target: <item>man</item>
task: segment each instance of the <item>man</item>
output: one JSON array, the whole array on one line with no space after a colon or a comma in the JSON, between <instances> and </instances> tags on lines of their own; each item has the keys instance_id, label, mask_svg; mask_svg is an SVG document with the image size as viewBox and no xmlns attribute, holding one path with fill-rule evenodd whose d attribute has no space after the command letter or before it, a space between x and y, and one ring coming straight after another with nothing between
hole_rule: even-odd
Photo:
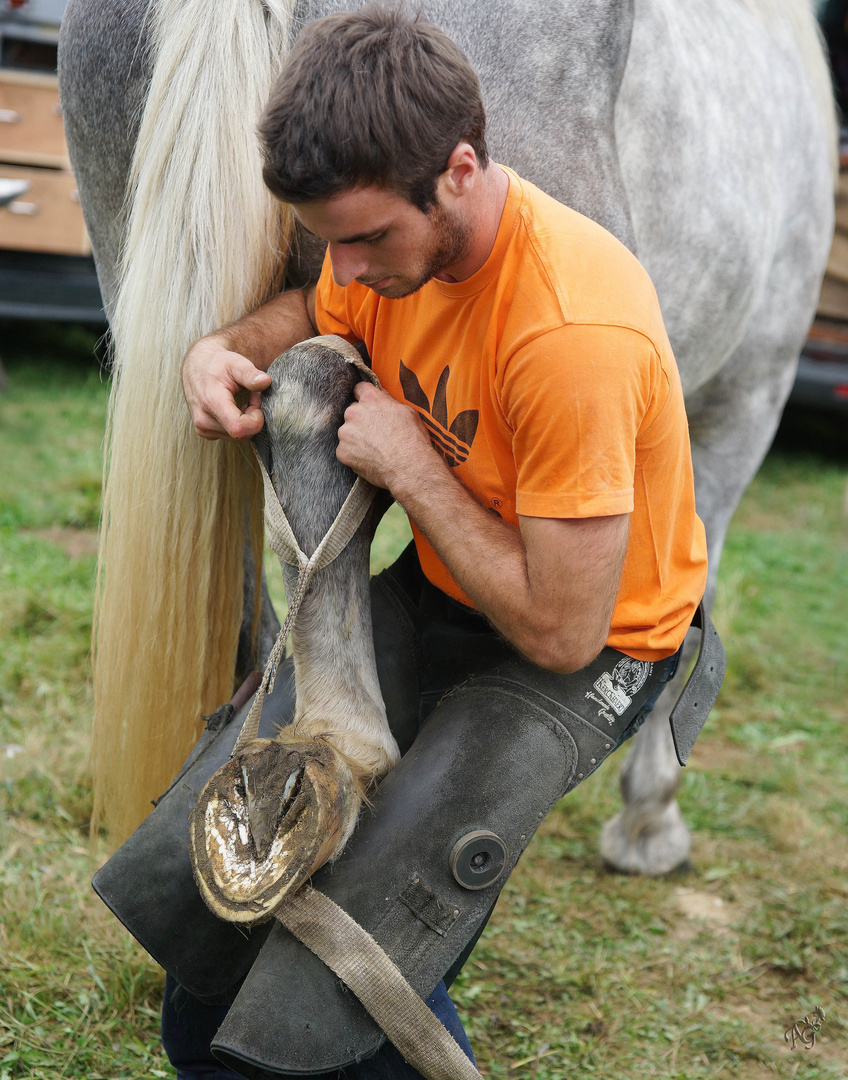
<instances>
[{"instance_id":1,"label":"man","mask_svg":"<svg viewBox=\"0 0 848 1080\"><path fill-rule=\"evenodd\" d=\"M339 431L338 458L400 502L412 522L415 545L388 574L409 602L419 642L425 640L445 674L430 703L472 674L517 657L529 683L544 670L548 695L583 703L587 721L612 734L609 750L634 732L676 668L679 648L700 600L706 576L705 533L695 513L691 462L680 381L652 285L635 258L613 237L488 158L478 80L463 54L440 30L424 20L371 4L356 14L337 14L307 26L288 60L261 123L266 183L274 194L292 204L301 227L328 245L318 287L283 294L248 317L196 343L184 359L185 394L198 433L205 438L249 439L263 426L258 396L270 381L264 370L282 350L316 333L334 333L365 345L384 389L361 383ZM382 1053L345 1073L357 1077L417 1075L398 1062L380 1066ZM473 643L459 671L447 655L457 632ZM442 986L430 1004L449 1026L458 1025ZM239 409L233 395L249 389L249 404Z\"/></svg>"}]
</instances>

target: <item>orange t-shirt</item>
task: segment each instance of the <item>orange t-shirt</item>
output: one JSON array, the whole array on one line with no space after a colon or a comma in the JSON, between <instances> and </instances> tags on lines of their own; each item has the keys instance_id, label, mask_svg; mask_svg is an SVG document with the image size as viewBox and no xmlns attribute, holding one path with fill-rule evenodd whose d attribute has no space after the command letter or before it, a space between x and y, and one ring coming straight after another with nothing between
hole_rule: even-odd
<instances>
[{"instance_id":1,"label":"orange t-shirt","mask_svg":"<svg viewBox=\"0 0 848 1080\"><path fill-rule=\"evenodd\" d=\"M455 284L432 279L414 295L390 300L355 282L342 289L333 282L329 256L325 260L317 292L318 330L365 343L382 386L395 398L415 408L446 461L481 504L515 525L519 516L565 518L631 514L629 544L607 644L635 658L652 662L678 649L703 592L706 575L706 547L703 527L695 512L691 456L680 380L652 283L635 257L608 232L507 170L511 184L493 249L485 264L469 278ZM423 570L433 584L467 605L469 600L420 531L412 527Z\"/></svg>"}]
</instances>

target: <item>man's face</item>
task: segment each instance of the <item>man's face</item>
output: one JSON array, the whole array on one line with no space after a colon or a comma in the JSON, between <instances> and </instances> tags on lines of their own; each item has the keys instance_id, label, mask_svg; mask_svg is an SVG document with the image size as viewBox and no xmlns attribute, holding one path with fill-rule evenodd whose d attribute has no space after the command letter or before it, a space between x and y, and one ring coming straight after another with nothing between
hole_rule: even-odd
<instances>
[{"instance_id":1,"label":"man's face","mask_svg":"<svg viewBox=\"0 0 848 1080\"><path fill-rule=\"evenodd\" d=\"M344 192L326 201L295 205L294 210L302 225L310 232L328 242L334 280L341 287L355 281L369 287L383 297L397 299L414 293L433 277L453 280L450 270L467 251L472 230L468 224L438 201L426 215L397 193L374 185L369 185Z\"/></svg>"}]
</instances>

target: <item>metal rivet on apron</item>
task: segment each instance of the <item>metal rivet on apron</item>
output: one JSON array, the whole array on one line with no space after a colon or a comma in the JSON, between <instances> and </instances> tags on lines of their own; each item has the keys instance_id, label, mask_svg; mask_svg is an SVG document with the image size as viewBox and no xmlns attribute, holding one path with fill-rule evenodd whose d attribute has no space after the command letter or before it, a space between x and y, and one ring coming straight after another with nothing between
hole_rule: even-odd
<instances>
[{"instance_id":1,"label":"metal rivet on apron","mask_svg":"<svg viewBox=\"0 0 848 1080\"><path fill-rule=\"evenodd\" d=\"M596 758L591 758L590 761L591 764L596 764Z\"/></svg>"},{"instance_id":2,"label":"metal rivet on apron","mask_svg":"<svg viewBox=\"0 0 848 1080\"><path fill-rule=\"evenodd\" d=\"M605 749L608 750L611 748L611 744L607 743L605 745Z\"/></svg>"},{"instance_id":3,"label":"metal rivet on apron","mask_svg":"<svg viewBox=\"0 0 848 1080\"><path fill-rule=\"evenodd\" d=\"M584 774L582 773L578 773L577 775L577 779L579 780L583 778Z\"/></svg>"}]
</instances>

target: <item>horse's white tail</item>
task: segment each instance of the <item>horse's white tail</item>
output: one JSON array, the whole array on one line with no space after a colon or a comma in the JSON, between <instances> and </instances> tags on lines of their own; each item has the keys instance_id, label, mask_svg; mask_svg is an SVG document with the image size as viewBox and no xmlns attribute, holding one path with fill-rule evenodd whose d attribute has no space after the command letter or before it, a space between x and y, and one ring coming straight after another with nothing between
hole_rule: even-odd
<instances>
[{"instance_id":1,"label":"horse's white tail","mask_svg":"<svg viewBox=\"0 0 848 1080\"><path fill-rule=\"evenodd\" d=\"M128 195L130 211L114 320L115 371L107 436L107 459L94 637L94 824L105 824L115 840L128 836L150 809L150 800L163 792L199 734L199 717L230 697L242 607L243 557L247 537L261 543L261 491L244 446L202 441L193 431L182 395L180 368L185 349L198 337L237 318L267 297L280 281L291 228L289 213L269 196L263 184L255 126L288 47L292 0L232 0L222 5L203 0L156 0L151 31L155 64L133 162Z\"/></svg>"}]
</instances>

